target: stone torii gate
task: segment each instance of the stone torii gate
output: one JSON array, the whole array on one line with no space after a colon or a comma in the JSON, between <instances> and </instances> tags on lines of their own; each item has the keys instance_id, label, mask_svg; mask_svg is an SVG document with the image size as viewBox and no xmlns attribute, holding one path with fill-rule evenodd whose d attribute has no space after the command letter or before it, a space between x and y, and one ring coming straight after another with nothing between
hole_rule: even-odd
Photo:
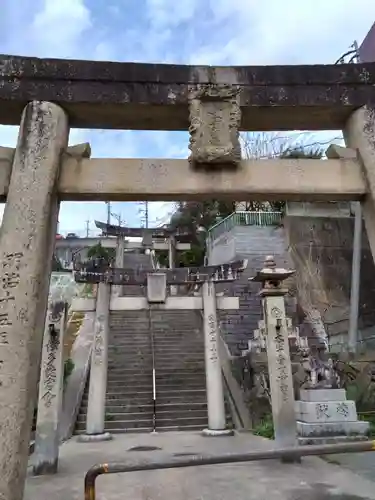
<instances>
[{"instance_id":1,"label":"stone torii gate","mask_svg":"<svg viewBox=\"0 0 375 500\"><path fill-rule=\"evenodd\" d=\"M0 200L6 202L0 237L0 265L2 272L0 293L0 499L21 500L27 468L28 448L47 301L47 294L60 201L161 201L218 199L223 198L234 200L361 201L371 251L375 257L375 63L333 65L244 67L210 67L43 59L0 55L0 124L20 126L17 148L0 148ZM70 127L123 129L190 130L190 160L160 159L91 159L86 147L67 147ZM294 130L343 130L348 149L337 148L327 160L301 159L240 160L239 131Z\"/></svg>"},{"instance_id":2,"label":"stone torii gate","mask_svg":"<svg viewBox=\"0 0 375 500\"><path fill-rule=\"evenodd\" d=\"M141 237L142 241L139 248L148 248L158 250L167 250L169 254L169 268L175 268L175 254L177 250L184 251L190 249L190 243L192 235L186 232L183 233L174 231L167 228L160 227L154 228L145 228L125 227L107 224L99 221L95 221L95 224L98 229L101 229L104 236L116 236L118 240L117 248L123 246L123 251L125 250L127 241L125 241L127 237ZM133 244L131 248L136 248ZM117 263L115 264L119 267Z\"/></svg>"},{"instance_id":3,"label":"stone torii gate","mask_svg":"<svg viewBox=\"0 0 375 500\"><path fill-rule=\"evenodd\" d=\"M161 227L157 228L141 228L123 227L109 224L98 221L94 221L97 229L101 229L104 236L117 236L116 255L116 268L124 268L124 252L127 245L126 237L141 237L142 241L137 248L145 248L159 250L164 250L168 251L168 267L172 270L175 266L177 250L183 251L190 250L191 246L190 242L193 235L186 232L182 233ZM171 294L176 294L176 288L172 285L170 289ZM117 286L114 290L114 294L120 294L120 290Z\"/></svg>"},{"instance_id":4,"label":"stone torii gate","mask_svg":"<svg viewBox=\"0 0 375 500\"><path fill-rule=\"evenodd\" d=\"M111 439L111 434L104 432L106 386L107 382L107 359L109 320L110 311L127 310L149 310L151 314L154 309L203 310L203 321L207 394L208 426L203 432L206 436L216 436L231 433L226 427L223 386L218 347L219 326L217 318L217 310L231 310L239 308L239 299L235 297L224 297L215 293L215 283L233 282L247 266L247 261L243 260L224 265L193 268L186 268L149 272L143 270L103 268L95 270L81 270L75 273L75 281L82 283L98 283L97 297L93 299L75 299L72 305L72 310L84 312L96 312L94 343L91 360L88 408L85 435L80 436L81 441L95 441ZM193 283L202 287L202 296L184 297L167 297L167 285L184 284ZM147 295L136 297L111 297L110 289L111 285L142 285L147 287ZM154 370L153 384L154 400L155 398L155 372Z\"/></svg>"}]
</instances>

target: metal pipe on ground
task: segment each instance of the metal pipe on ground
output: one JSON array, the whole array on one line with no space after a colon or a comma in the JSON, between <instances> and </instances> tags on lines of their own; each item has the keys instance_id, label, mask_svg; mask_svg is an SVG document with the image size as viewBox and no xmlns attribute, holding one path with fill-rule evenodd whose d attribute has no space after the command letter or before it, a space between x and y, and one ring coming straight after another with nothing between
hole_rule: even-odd
<instances>
[{"instance_id":1,"label":"metal pipe on ground","mask_svg":"<svg viewBox=\"0 0 375 500\"><path fill-rule=\"evenodd\" d=\"M325 445L309 445L252 452L248 453L236 454L212 455L214 456L196 455L188 458L172 459L161 462L149 460L141 460L137 462L127 463L111 463L96 465L90 468L86 474L84 484L85 500L96 500L96 492L95 488L96 478L101 475L106 474L178 468L235 463L272 459L295 460L303 456L364 452L371 451L375 451L375 441L362 441L358 442L353 442Z\"/></svg>"}]
</instances>

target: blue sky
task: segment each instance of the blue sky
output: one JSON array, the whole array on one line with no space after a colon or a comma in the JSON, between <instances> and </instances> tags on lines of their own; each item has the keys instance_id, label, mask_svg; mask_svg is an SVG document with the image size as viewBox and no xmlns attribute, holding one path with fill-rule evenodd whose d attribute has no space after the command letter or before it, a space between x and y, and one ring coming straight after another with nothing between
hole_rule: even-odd
<instances>
[{"instance_id":1,"label":"blue sky","mask_svg":"<svg viewBox=\"0 0 375 500\"><path fill-rule=\"evenodd\" d=\"M0 53L32 56L103 60L193 64L236 65L322 63L333 63L355 39L361 42L375 20L375 0L283 0L119 0L1 0L0 21ZM71 131L70 140L72 144L89 140L93 157L150 157L183 158L188 154L188 138L185 132L96 131L75 129ZM93 235L95 218L106 219L105 203L63 203L60 213L60 228L62 232L72 231L84 235L85 220L90 220L90 229ZM140 225L139 205L132 203L114 203L111 208L131 225ZM150 208L150 220L156 222L164 219L171 210L171 204L151 203ZM15 146L18 128L0 126L0 146ZM315 133L307 142L320 138ZM323 141L333 134L323 134Z\"/></svg>"}]
</instances>

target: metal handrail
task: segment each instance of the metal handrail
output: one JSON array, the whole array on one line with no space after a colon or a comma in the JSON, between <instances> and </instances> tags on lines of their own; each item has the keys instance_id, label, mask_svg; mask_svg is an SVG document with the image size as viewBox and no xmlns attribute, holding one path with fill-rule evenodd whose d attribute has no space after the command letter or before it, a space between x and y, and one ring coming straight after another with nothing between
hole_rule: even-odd
<instances>
[{"instance_id":1,"label":"metal handrail","mask_svg":"<svg viewBox=\"0 0 375 500\"><path fill-rule=\"evenodd\" d=\"M375 451L375 441L359 441L334 444L320 445L308 445L255 451L247 453L235 454L208 455L196 454L188 458L171 458L160 462L160 460L141 460L130 463L107 463L93 466L86 472L84 483L84 496L85 500L96 500L96 494L95 483L98 475L118 473L192 467L210 465L241 463L261 460L280 459L285 462L289 461L297 461L303 456L321 455L347 453L353 453Z\"/></svg>"},{"instance_id":2,"label":"metal handrail","mask_svg":"<svg viewBox=\"0 0 375 500\"><path fill-rule=\"evenodd\" d=\"M222 234L230 230L235 226L250 226L254 225L259 226L271 226L280 225L282 218L282 211L236 211L213 225L208 231L208 239L212 242Z\"/></svg>"}]
</instances>

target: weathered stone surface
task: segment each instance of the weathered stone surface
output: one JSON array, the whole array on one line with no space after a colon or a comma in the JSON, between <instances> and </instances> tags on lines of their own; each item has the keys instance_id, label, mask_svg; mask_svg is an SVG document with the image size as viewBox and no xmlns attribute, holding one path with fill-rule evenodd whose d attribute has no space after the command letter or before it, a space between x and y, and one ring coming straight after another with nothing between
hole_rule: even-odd
<instances>
[{"instance_id":1,"label":"weathered stone surface","mask_svg":"<svg viewBox=\"0 0 375 500\"><path fill-rule=\"evenodd\" d=\"M325 437L348 436L361 435L365 435L368 431L369 427L369 423L364 421L321 423L309 423L297 421L297 427L298 435L302 437L311 437L309 438L318 437L320 438Z\"/></svg>"},{"instance_id":2,"label":"weathered stone surface","mask_svg":"<svg viewBox=\"0 0 375 500\"><path fill-rule=\"evenodd\" d=\"M189 160L193 166L203 165L213 167L233 165L238 165L241 159L241 147L239 141L239 130L241 119L241 112L239 104L239 88L232 86L204 86L198 90L194 88L190 95L190 103L189 107L190 115L190 141L189 148L191 152Z\"/></svg>"},{"instance_id":3,"label":"weathered stone surface","mask_svg":"<svg viewBox=\"0 0 375 500\"><path fill-rule=\"evenodd\" d=\"M229 499L266 500L371 500L375 499L373 453L334 455L330 464L318 457L306 457L299 466L279 463L275 460L264 460L241 464L214 465L152 472L113 474L97 478L97 499L117 500L121 497L137 500L182 500L202 498L206 500ZM29 478L24 500L52 499L57 500L83 500L83 477L93 463L110 462L124 462L132 464L145 460L165 461L166 457L177 458L182 454L207 455L230 454L265 450L274 448L274 441L243 433L217 439L207 439L194 432L161 432L157 434L149 433L136 434L128 433L118 435L112 443L100 443L84 446L71 440L61 448L61 462L64 474L37 479ZM349 466L339 467L333 463L344 456ZM138 451L147 447L159 448L152 452Z\"/></svg>"},{"instance_id":4,"label":"weathered stone surface","mask_svg":"<svg viewBox=\"0 0 375 500\"><path fill-rule=\"evenodd\" d=\"M150 273L147 277L147 299L149 303L165 303L167 296L167 283L166 274L161 272L162 273Z\"/></svg>"},{"instance_id":5,"label":"weathered stone surface","mask_svg":"<svg viewBox=\"0 0 375 500\"><path fill-rule=\"evenodd\" d=\"M317 402L338 401L346 401L346 393L345 389L318 389L312 390L300 389L300 397L301 401L312 402Z\"/></svg>"},{"instance_id":6,"label":"weathered stone surface","mask_svg":"<svg viewBox=\"0 0 375 500\"><path fill-rule=\"evenodd\" d=\"M357 157L357 153L355 149L343 147L338 145L332 144L327 148L326 153L327 158L332 159L340 159L338 158L347 159L354 159Z\"/></svg>"},{"instance_id":7,"label":"weathered stone surface","mask_svg":"<svg viewBox=\"0 0 375 500\"><path fill-rule=\"evenodd\" d=\"M0 401L0 497L9 500L21 500L26 472L31 424L36 392L36 386L49 281L49 264L52 260L53 240L56 233L56 205L55 190L61 154L67 145L68 127L65 113L55 104L34 101L26 107L23 114L12 171L7 203L5 209L0 236L0 266L2 270L2 279L0 283Z\"/></svg>"},{"instance_id":8,"label":"weathered stone surface","mask_svg":"<svg viewBox=\"0 0 375 500\"><path fill-rule=\"evenodd\" d=\"M297 421L298 420L309 423L320 423L343 422L350 421L352 422L357 420L357 415L355 403L354 401L332 401L316 402L296 401L295 404Z\"/></svg>"},{"instance_id":9,"label":"weathered stone surface","mask_svg":"<svg viewBox=\"0 0 375 500\"><path fill-rule=\"evenodd\" d=\"M60 412L62 399L63 379L63 357L64 333L67 317L67 304L61 301L50 303L47 314L44 332L42 353L41 372L39 383L39 397L36 429L35 444L34 474L39 475L53 473L57 473L58 463L59 435L58 430Z\"/></svg>"},{"instance_id":10,"label":"weathered stone surface","mask_svg":"<svg viewBox=\"0 0 375 500\"><path fill-rule=\"evenodd\" d=\"M375 262L375 226L374 222L375 218L375 171L374 167L375 157L375 105L367 105L355 111L350 117L344 130L344 136L346 144L350 147L357 149L362 162L364 176L367 182L368 190L368 194L362 206L363 210L363 216L372 255Z\"/></svg>"},{"instance_id":11,"label":"weathered stone surface","mask_svg":"<svg viewBox=\"0 0 375 500\"><path fill-rule=\"evenodd\" d=\"M88 410L87 414L86 429L86 434L104 434L105 409L105 401L107 381L108 348L109 315L110 293L110 286L101 282L98 286L96 305L95 333L91 359Z\"/></svg>"},{"instance_id":12,"label":"weathered stone surface","mask_svg":"<svg viewBox=\"0 0 375 500\"><path fill-rule=\"evenodd\" d=\"M352 111L365 104L375 103L375 94L373 87L375 80L375 63L339 65L210 67L155 64L103 62L29 58L4 55L0 57L0 123L18 125L23 107L32 99L52 100L65 108L70 116L72 125L85 128L158 129L173 130L187 130L189 126L188 97L190 87L208 84L241 86L242 130L340 129Z\"/></svg>"},{"instance_id":13,"label":"weathered stone surface","mask_svg":"<svg viewBox=\"0 0 375 500\"><path fill-rule=\"evenodd\" d=\"M286 325L284 297L282 296L264 296L263 302L264 315L266 319L267 331L267 350L269 377L269 382L271 394L272 412L275 431L275 438L277 445L281 447L294 446L296 439L296 431L294 401L293 383L288 338L288 333ZM280 321L281 327L277 327Z\"/></svg>"},{"instance_id":14,"label":"weathered stone surface","mask_svg":"<svg viewBox=\"0 0 375 500\"><path fill-rule=\"evenodd\" d=\"M203 326L204 334L205 356L206 385L207 395L208 425L209 431L222 431L226 429L226 421L224 401L224 393L218 344L219 328L217 317L217 309L215 287L214 283L210 280L205 282L202 286L203 310Z\"/></svg>"},{"instance_id":15,"label":"weathered stone surface","mask_svg":"<svg viewBox=\"0 0 375 500\"><path fill-rule=\"evenodd\" d=\"M71 354L71 358L74 364L74 369L68 379L63 398L63 407L59 424L60 441L64 441L70 438L73 432L82 398L87 381L87 375L89 371L90 357L94 334L94 326L95 313L91 312L86 314L73 346Z\"/></svg>"},{"instance_id":16,"label":"weathered stone surface","mask_svg":"<svg viewBox=\"0 0 375 500\"><path fill-rule=\"evenodd\" d=\"M91 147L89 143L82 143L77 145L69 146L66 150L66 155L78 158L90 158L91 154Z\"/></svg>"}]
</instances>

